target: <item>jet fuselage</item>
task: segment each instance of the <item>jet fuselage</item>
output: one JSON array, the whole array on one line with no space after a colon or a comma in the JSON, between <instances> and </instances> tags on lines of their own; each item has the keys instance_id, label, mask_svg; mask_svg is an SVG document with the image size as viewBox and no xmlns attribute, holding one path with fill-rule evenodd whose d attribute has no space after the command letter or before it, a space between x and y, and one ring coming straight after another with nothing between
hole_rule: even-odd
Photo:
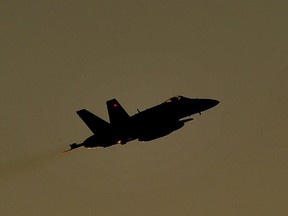
<instances>
[{"instance_id":1,"label":"jet fuselage","mask_svg":"<svg viewBox=\"0 0 288 216\"><path fill-rule=\"evenodd\" d=\"M118 102L116 99L114 99L107 101L107 106L110 120L110 124L86 110L79 110L77 113L94 134L90 137L80 144L75 144L70 145L72 149L82 146L89 148L101 146L102 147L107 147L116 144L124 144L132 140L138 139L140 141L149 141L170 134L170 133L183 127L185 123L192 120L192 118L184 118L195 114L200 113L217 105L219 101L212 99L192 99L181 96L173 97L162 103L138 113L130 117Z\"/></svg>"}]
</instances>

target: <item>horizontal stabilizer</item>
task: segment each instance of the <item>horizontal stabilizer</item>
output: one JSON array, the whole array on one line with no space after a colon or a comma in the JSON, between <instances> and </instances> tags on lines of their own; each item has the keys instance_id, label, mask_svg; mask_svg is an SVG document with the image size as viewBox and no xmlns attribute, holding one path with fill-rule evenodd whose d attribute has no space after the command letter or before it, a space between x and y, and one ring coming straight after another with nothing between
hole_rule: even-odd
<instances>
[{"instance_id":1,"label":"horizontal stabilizer","mask_svg":"<svg viewBox=\"0 0 288 216\"><path fill-rule=\"evenodd\" d=\"M83 109L78 111L77 112L77 113L79 116L84 122L87 126L94 134L99 133L100 133L105 130L109 127L110 127L110 124L104 120L102 119L90 112L85 109Z\"/></svg>"}]
</instances>

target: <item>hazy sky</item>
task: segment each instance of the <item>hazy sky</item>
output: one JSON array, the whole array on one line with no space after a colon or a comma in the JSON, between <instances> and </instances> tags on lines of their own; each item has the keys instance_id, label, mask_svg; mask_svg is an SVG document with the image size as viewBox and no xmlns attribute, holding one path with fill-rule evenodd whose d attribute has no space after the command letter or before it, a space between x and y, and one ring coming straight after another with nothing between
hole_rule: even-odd
<instances>
[{"instance_id":1,"label":"hazy sky","mask_svg":"<svg viewBox=\"0 0 288 216\"><path fill-rule=\"evenodd\" d=\"M288 1L253 0L247 1L221 0L154 1L120 0L93 1L35 0L0 0L0 76L1 99L0 204L0 216L25 215L29 216L128 215L150 216L171 215L220 215L288 215L288 152L287 117L288 103L287 99L288 15ZM58 154L74 142L82 142L91 133L74 112L84 107L107 120L105 101L116 97L131 115L178 94L191 97L219 99L222 103L198 117L183 128L163 138L148 143L135 141L122 146L89 150L82 149L63 155Z\"/></svg>"}]
</instances>

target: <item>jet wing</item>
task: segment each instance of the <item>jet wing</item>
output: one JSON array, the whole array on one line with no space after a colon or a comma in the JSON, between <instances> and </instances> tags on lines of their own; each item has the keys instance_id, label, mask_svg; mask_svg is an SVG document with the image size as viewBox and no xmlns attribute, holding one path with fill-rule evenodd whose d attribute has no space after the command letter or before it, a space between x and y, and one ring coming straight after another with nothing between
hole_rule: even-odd
<instances>
[{"instance_id":1,"label":"jet wing","mask_svg":"<svg viewBox=\"0 0 288 216\"><path fill-rule=\"evenodd\" d=\"M91 131L95 134L100 133L105 130L109 128L110 126L110 124L104 120L102 119L90 112L85 109L83 109L78 111L77 112L77 113L79 116Z\"/></svg>"}]
</instances>

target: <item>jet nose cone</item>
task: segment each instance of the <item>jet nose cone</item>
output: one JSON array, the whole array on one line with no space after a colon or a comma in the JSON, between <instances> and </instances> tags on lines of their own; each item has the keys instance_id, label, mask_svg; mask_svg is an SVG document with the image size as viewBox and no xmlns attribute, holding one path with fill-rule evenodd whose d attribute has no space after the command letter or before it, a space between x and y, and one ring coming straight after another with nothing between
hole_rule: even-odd
<instances>
[{"instance_id":1,"label":"jet nose cone","mask_svg":"<svg viewBox=\"0 0 288 216\"><path fill-rule=\"evenodd\" d=\"M214 99L204 99L203 102L204 109L209 109L215 107L218 103L219 105L219 101Z\"/></svg>"},{"instance_id":2,"label":"jet nose cone","mask_svg":"<svg viewBox=\"0 0 288 216\"><path fill-rule=\"evenodd\" d=\"M207 106L210 108L214 107L215 106L220 103L218 100L211 99L207 99L206 102Z\"/></svg>"},{"instance_id":3,"label":"jet nose cone","mask_svg":"<svg viewBox=\"0 0 288 216\"><path fill-rule=\"evenodd\" d=\"M219 104L220 102L220 101L212 99L211 98L211 103L212 107L213 107Z\"/></svg>"},{"instance_id":4,"label":"jet nose cone","mask_svg":"<svg viewBox=\"0 0 288 216\"><path fill-rule=\"evenodd\" d=\"M187 111L188 115L190 115L203 112L204 111L210 109L214 107L220 103L218 100L212 99L203 99L195 98L193 99L188 99L186 105L185 103L185 107L190 111Z\"/></svg>"}]
</instances>

